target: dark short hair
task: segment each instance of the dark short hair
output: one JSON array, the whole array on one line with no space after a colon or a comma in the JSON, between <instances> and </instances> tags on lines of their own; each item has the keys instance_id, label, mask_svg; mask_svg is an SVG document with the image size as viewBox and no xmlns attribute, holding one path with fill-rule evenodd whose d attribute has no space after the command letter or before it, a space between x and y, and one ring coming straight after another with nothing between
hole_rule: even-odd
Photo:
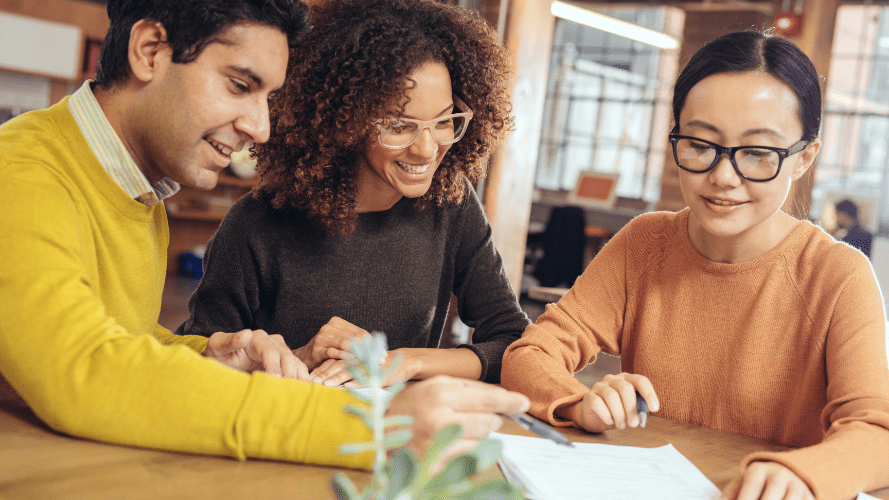
<instances>
[{"instance_id":1,"label":"dark short hair","mask_svg":"<svg viewBox=\"0 0 889 500\"><path fill-rule=\"evenodd\" d=\"M846 199L836 204L836 210L839 212L843 212L849 215L853 220L857 220L858 216L858 208L856 204L850 200Z\"/></svg>"},{"instance_id":2,"label":"dark short hair","mask_svg":"<svg viewBox=\"0 0 889 500\"><path fill-rule=\"evenodd\" d=\"M128 47L132 25L143 19L148 19L162 24L167 32L167 42L173 51L172 59L174 63L188 63L194 61L208 44L212 43L221 32L238 23L246 22L278 27L287 37L290 48L297 44L300 35L308 30L309 24L308 7L300 0L108 0L107 9L110 25L102 46L96 71L96 85L107 88L126 80L129 75Z\"/></svg>"},{"instance_id":3,"label":"dark short hair","mask_svg":"<svg viewBox=\"0 0 889 500\"><path fill-rule=\"evenodd\" d=\"M335 233L348 234L355 230L357 186L355 180L359 160L379 132L375 122L404 112L402 101L414 84L410 75L427 63L442 63L448 70L454 92L475 113L463 138L451 146L434 175L429 190L413 203L416 210L462 202L468 180L474 183L486 174L486 156L501 142L513 123L507 85L510 69L508 56L492 28L475 12L434 0L326 0L312 3L312 28L299 46L291 50L287 78L283 89L271 100L270 119L272 134L269 141L255 146L260 178L259 187L272 195L275 208L297 207Z\"/></svg>"},{"instance_id":4,"label":"dark short hair","mask_svg":"<svg viewBox=\"0 0 889 500\"><path fill-rule=\"evenodd\" d=\"M810 141L819 136L822 112L822 97L819 78L812 61L795 45L785 38L751 30L726 33L707 43L693 55L677 79L673 95L673 120L677 124L688 94L695 85L708 76L719 73L732 72L763 71L783 82L795 93L799 104L798 114L803 127L803 140Z\"/></svg>"}]
</instances>

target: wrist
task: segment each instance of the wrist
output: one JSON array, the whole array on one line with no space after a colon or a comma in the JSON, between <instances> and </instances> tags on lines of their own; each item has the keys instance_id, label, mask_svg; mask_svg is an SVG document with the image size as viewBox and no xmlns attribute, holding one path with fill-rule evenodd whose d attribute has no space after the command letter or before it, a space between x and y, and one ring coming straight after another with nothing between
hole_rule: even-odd
<instances>
[{"instance_id":1,"label":"wrist","mask_svg":"<svg viewBox=\"0 0 889 500\"><path fill-rule=\"evenodd\" d=\"M580 425L579 418L579 411L582 400L565 406L556 408L553 413L556 418L570 421Z\"/></svg>"},{"instance_id":2,"label":"wrist","mask_svg":"<svg viewBox=\"0 0 889 500\"><path fill-rule=\"evenodd\" d=\"M426 378L422 376L425 365L422 360L423 356L417 354L413 349L407 348L400 348L391 352L390 355L395 356L401 355L402 359L398 370L403 374L403 379L407 381L418 378Z\"/></svg>"}]
</instances>

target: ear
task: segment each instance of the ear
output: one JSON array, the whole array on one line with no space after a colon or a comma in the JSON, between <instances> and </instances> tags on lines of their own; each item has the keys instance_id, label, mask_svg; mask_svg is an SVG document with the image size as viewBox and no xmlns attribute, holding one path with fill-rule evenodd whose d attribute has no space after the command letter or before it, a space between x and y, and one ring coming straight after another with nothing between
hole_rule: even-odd
<instances>
[{"instance_id":1,"label":"ear","mask_svg":"<svg viewBox=\"0 0 889 500\"><path fill-rule=\"evenodd\" d=\"M163 59L171 59L171 50L167 44L166 30L162 24L148 19L142 19L135 23L131 29L128 50L128 58L131 71L137 80L146 83L153 79L162 65Z\"/></svg>"},{"instance_id":2,"label":"ear","mask_svg":"<svg viewBox=\"0 0 889 500\"><path fill-rule=\"evenodd\" d=\"M800 152L800 159L793 172L791 177L792 181L795 181L803 176L810 168L813 164L821 147L821 139L815 138L807 144L804 150Z\"/></svg>"}]
</instances>

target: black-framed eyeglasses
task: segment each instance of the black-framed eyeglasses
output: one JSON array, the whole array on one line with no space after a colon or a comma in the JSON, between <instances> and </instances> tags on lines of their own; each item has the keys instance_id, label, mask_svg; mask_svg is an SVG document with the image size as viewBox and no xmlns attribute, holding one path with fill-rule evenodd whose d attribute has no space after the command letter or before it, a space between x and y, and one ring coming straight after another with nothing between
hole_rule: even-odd
<instances>
[{"instance_id":1,"label":"black-framed eyeglasses","mask_svg":"<svg viewBox=\"0 0 889 500\"><path fill-rule=\"evenodd\" d=\"M693 137L670 133L669 136L675 161L680 168L693 173L704 173L714 168L724 154L728 155L731 163L739 176L744 179L756 182L767 182L777 177L784 159L804 149L808 141L801 140L788 149L764 146L749 146L725 147L712 142Z\"/></svg>"}]
</instances>

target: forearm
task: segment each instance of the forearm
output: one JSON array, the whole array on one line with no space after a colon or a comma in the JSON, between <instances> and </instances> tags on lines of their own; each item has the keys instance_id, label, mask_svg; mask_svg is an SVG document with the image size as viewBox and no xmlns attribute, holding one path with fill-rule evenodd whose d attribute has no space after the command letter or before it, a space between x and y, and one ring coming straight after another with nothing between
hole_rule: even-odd
<instances>
[{"instance_id":1,"label":"forearm","mask_svg":"<svg viewBox=\"0 0 889 500\"><path fill-rule=\"evenodd\" d=\"M160 325L156 325L154 332L154 336L164 345L185 345L199 354L203 353L207 346L208 338L206 337L194 335L178 335L174 334L169 330Z\"/></svg>"},{"instance_id":2,"label":"forearm","mask_svg":"<svg viewBox=\"0 0 889 500\"><path fill-rule=\"evenodd\" d=\"M424 379L441 374L476 380L480 379L482 372L482 364L478 356L471 349L461 348L440 349L436 348L402 348L391 352L390 356L400 354L404 357L403 361L406 373L409 379Z\"/></svg>"}]
</instances>

